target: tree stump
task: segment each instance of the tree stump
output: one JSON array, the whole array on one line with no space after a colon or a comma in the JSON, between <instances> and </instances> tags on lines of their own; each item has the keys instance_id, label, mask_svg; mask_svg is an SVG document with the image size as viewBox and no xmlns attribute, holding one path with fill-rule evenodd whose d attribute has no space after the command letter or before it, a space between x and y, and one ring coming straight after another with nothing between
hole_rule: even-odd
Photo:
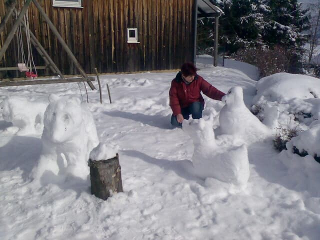
<instances>
[{"instance_id":1,"label":"tree stump","mask_svg":"<svg viewBox=\"0 0 320 240\"><path fill-rule=\"evenodd\" d=\"M91 186L91 193L97 197L105 200L113 194L119 192L123 192L122 180L121 175L121 167L119 163L119 157L117 153L116 156L113 158L105 160L95 160L89 159L90 174Z\"/></svg>"}]
</instances>

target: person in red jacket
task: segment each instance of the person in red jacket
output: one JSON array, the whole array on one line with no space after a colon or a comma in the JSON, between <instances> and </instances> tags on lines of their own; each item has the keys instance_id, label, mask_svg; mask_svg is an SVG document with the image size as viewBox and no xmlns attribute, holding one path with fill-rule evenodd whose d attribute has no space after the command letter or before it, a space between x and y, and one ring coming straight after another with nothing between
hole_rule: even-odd
<instances>
[{"instance_id":1,"label":"person in red jacket","mask_svg":"<svg viewBox=\"0 0 320 240\"><path fill-rule=\"evenodd\" d=\"M172 80L171 85L169 92L170 102L170 106L173 113L171 117L171 124L175 127L182 127L182 123L184 119L188 120L191 114L193 119L197 119L202 118L202 112L204 108L204 100L200 92L202 92L207 96L213 99L222 101L221 100L225 94L213 86L197 74L197 70L193 63L184 63L181 68L181 71L177 74L175 79Z\"/></svg>"}]
</instances>

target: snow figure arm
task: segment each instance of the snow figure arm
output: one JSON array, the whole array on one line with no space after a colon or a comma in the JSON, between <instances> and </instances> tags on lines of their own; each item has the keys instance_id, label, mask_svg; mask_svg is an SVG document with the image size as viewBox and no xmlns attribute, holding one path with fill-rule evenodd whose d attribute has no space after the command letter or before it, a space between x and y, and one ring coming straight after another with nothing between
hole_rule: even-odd
<instances>
[{"instance_id":1,"label":"snow figure arm","mask_svg":"<svg viewBox=\"0 0 320 240\"><path fill-rule=\"evenodd\" d=\"M224 93L213 86L201 77L199 76L201 82L200 87L201 90L204 94L212 99L216 100L220 100L221 102L222 97L226 94Z\"/></svg>"},{"instance_id":2,"label":"snow figure arm","mask_svg":"<svg viewBox=\"0 0 320 240\"><path fill-rule=\"evenodd\" d=\"M169 91L170 106L173 112L173 115L177 116L175 115L181 114L181 108L177 92L177 84L173 81L172 81L170 90Z\"/></svg>"}]
</instances>

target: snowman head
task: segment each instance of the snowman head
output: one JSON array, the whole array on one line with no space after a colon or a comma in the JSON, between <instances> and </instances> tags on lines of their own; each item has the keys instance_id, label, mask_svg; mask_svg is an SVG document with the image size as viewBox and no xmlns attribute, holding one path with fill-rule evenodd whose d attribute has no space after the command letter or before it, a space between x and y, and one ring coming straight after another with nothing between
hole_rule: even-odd
<instances>
[{"instance_id":1,"label":"snowman head","mask_svg":"<svg viewBox=\"0 0 320 240\"><path fill-rule=\"evenodd\" d=\"M222 101L226 103L226 105L230 106L235 105L243 104L243 89L241 87L237 86L231 88L230 89L226 95L222 98Z\"/></svg>"}]
</instances>

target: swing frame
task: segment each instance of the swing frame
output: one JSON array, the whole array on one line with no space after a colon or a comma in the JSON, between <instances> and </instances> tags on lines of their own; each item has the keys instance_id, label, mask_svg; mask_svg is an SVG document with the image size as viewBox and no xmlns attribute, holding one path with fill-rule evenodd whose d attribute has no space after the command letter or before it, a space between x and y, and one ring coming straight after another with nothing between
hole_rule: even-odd
<instances>
[{"instance_id":1,"label":"swing frame","mask_svg":"<svg viewBox=\"0 0 320 240\"><path fill-rule=\"evenodd\" d=\"M62 83L71 82L81 82L86 81L92 90L96 89L91 81L95 81L94 77L89 77L85 72L68 46L65 42L56 28L37 0L26 0L24 5L19 14L15 7L18 0L12 0L8 8L6 15L3 20L0 24L0 33L2 32L11 15L14 13L18 15L16 20L13 25L10 32L7 37L0 51L0 61L2 60L8 47L12 40L19 26L23 26L22 27L26 33L27 27L22 20L32 2L35 5L39 12L47 23L49 27L58 40L70 59L81 75L69 78L65 78L59 69L37 39L34 34L30 31L30 39L32 44L46 63L46 67L50 68L53 72L57 74L59 78L55 79L50 78L49 80L45 78L41 80L21 80L18 85L18 81L0 81L0 87L7 86L33 85L36 84ZM1 70L10 70L7 68L2 68Z\"/></svg>"}]
</instances>

